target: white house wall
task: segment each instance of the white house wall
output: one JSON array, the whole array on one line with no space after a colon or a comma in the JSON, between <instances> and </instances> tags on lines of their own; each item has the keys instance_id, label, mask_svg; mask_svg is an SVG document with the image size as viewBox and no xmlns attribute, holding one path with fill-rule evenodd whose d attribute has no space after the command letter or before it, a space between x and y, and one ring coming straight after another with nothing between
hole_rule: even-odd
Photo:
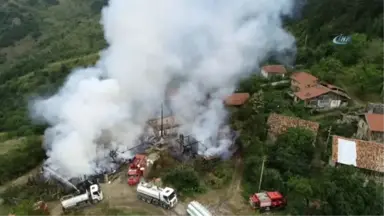
<instances>
[{"instance_id":1,"label":"white house wall","mask_svg":"<svg viewBox=\"0 0 384 216\"><path fill-rule=\"evenodd\" d=\"M331 100L330 106L331 108L335 108L340 107L341 103L341 100Z\"/></svg>"}]
</instances>

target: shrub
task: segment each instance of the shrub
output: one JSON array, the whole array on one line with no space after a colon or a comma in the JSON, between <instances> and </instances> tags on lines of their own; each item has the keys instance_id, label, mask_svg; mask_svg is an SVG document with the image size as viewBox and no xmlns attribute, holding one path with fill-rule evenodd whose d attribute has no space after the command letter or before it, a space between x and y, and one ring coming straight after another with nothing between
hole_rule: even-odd
<instances>
[{"instance_id":1,"label":"shrub","mask_svg":"<svg viewBox=\"0 0 384 216\"><path fill-rule=\"evenodd\" d=\"M164 184L168 184L173 186L179 193L186 195L191 195L194 193L198 193L203 191L203 187L202 186L198 175L196 171L191 167L183 165L181 165L169 171L163 176L163 180Z\"/></svg>"}]
</instances>

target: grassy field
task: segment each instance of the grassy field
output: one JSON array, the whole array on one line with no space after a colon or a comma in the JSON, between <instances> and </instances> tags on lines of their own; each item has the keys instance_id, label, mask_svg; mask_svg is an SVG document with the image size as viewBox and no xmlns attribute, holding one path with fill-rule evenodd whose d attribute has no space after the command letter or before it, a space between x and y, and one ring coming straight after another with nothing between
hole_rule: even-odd
<instances>
[{"instance_id":1,"label":"grassy field","mask_svg":"<svg viewBox=\"0 0 384 216\"><path fill-rule=\"evenodd\" d=\"M38 54L47 54L52 56L52 60L58 60L95 52L105 46L103 38L102 28L99 23L100 16L101 0L3 0L0 4L0 21L3 15L5 20L0 28L0 59L2 58L3 64L0 63L0 68L14 63L21 58L26 58ZM17 26L23 27L23 24L30 26L27 30L23 30L17 29ZM9 40L4 40L9 34L13 34ZM29 20L32 20L30 24L25 22ZM9 31L8 35L4 33Z\"/></svg>"},{"instance_id":2,"label":"grassy field","mask_svg":"<svg viewBox=\"0 0 384 216\"><path fill-rule=\"evenodd\" d=\"M0 143L0 155L5 154L9 151L16 149L23 145L25 138L23 137L19 137L21 138L11 139L7 140Z\"/></svg>"}]
</instances>

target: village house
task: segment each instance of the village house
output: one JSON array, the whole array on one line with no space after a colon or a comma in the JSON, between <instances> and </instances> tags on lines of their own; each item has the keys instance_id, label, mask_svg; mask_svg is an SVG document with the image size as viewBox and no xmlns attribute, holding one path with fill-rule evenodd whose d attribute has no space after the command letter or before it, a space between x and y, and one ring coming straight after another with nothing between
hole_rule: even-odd
<instances>
[{"instance_id":1,"label":"village house","mask_svg":"<svg viewBox=\"0 0 384 216\"><path fill-rule=\"evenodd\" d=\"M163 129L163 135L167 136L168 135L177 135L178 131L178 128L180 125L175 116L165 116L167 117L163 117L163 119L159 118L149 120L147 123L147 124L155 130L156 136L161 136L161 129Z\"/></svg>"},{"instance_id":2,"label":"village house","mask_svg":"<svg viewBox=\"0 0 384 216\"><path fill-rule=\"evenodd\" d=\"M376 103L368 103L367 107L366 112L369 113L384 114L384 104Z\"/></svg>"},{"instance_id":3,"label":"village house","mask_svg":"<svg viewBox=\"0 0 384 216\"><path fill-rule=\"evenodd\" d=\"M295 117L287 116L274 113L273 113L271 114L270 114L267 121L268 131L268 139L273 142L275 142L276 141L278 136L284 133L290 128L300 127L303 128L307 129L313 132L316 137L318 132L319 127L319 123L311 121L305 120Z\"/></svg>"},{"instance_id":4,"label":"village house","mask_svg":"<svg viewBox=\"0 0 384 216\"><path fill-rule=\"evenodd\" d=\"M245 104L249 99L250 98L250 94L248 93L233 93L233 94L225 98L224 103L227 106L241 106Z\"/></svg>"},{"instance_id":5,"label":"village house","mask_svg":"<svg viewBox=\"0 0 384 216\"><path fill-rule=\"evenodd\" d=\"M285 77L285 76L287 72L286 68L282 65L268 65L261 68L261 75L266 78L279 77Z\"/></svg>"},{"instance_id":6,"label":"village house","mask_svg":"<svg viewBox=\"0 0 384 216\"><path fill-rule=\"evenodd\" d=\"M364 140L373 141L377 142L384 143L384 114L369 113L365 113L364 118L361 118L358 124L357 138L364 139Z\"/></svg>"},{"instance_id":7,"label":"village house","mask_svg":"<svg viewBox=\"0 0 384 216\"><path fill-rule=\"evenodd\" d=\"M314 109L319 110L326 110L340 107L347 106L350 99L347 93L342 89L336 86L319 81L316 77L308 73L304 72L296 72L291 77L291 88L293 91L292 97L293 96L295 102L304 102L305 107Z\"/></svg>"},{"instance_id":8,"label":"village house","mask_svg":"<svg viewBox=\"0 0 384 216\"><path fill-rule=\"evenodd\" d=\"M295 92L302 90L306 88L314 87L318 85L318 78L308 73L304 72L295 72L290 76L291 82L291 89Z\"/></svg>"},{"instance_id":9,"label":"village house","mask_svg":"<svg viewBox=\"0 0 384 216\"><path fill-rule=\"evenodd\" d=\"M343 164L344 165L351 165L361 169L373 171L375 173L379 173L381 176L384 172L384 145L379 143L374 142L342 137L340 136L333 136L332 149L331 165Z\"/></svg>"},{"instance_id":10,"label":"village house","mask_svg":"<svg viewBox=\"0 0 384 216\"><path fill-rule=\"evenodd\" d=\"M330 109L347 106L350 99L348 95L342 92L330 89L321 85L317 85L317 86L306 88L294 93L294 102L304 102L305 107L320 110L325 110Z\"/></svg>"},{"instance_id":11,"label":"village house","mask_svg":"<svg viewBox=\"0 0 384 216\"><path fill-rule=\"evenodd\" d=\"M150 128L154 129L156 136L161 136L161 128L163 131L163 135L167 136L172 135L177 135L180 124L180 123L176 118L175 116L171 115L162 118L158 118L150 119L147 123L147 125L151 127ZM250 94L248 93L233 93L233 94L225 98L224 103L227 106L233 106L235 107L244 105L248 100L250 98Z\"/></svg>"}]
</instances>

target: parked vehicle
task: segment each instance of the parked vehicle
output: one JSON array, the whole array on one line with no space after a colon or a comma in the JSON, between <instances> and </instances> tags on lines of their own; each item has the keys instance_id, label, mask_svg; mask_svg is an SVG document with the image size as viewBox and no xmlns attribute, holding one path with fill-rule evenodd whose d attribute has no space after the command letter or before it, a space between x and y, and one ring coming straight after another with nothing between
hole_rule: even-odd
<instances>
[{"instance_id":1,"label":"parked vehicle","mask_svg":"<svg viewBox=\"0 0 384 216\"><path fill-rule=\"evenodd\" d=\"M90 204L95 204L103 200L103 194L99 184L88 180L83 181L79 186L76 186L68 180L52 169L46 166L41 170L44 172L46 171L50 173L52 177L56 179L69 187L73 188L76 192L76 193L64 196L60 200L63 212L69 211L69 209L81 207Z\"/></svg>"},{"instance_id":2,"label":"parked vehicle","mask_svg":"<svg viewBox=\"0 0 384 216\"><path fill-rule=\"evenodd\" d=\"M187 212L189 216L212 216L212 215L208 209L203 206L203 205L196 201L193 201L189 203L187 207Z\"/></svg>"},{"instance_id":3,"label":"parked vehicle","mask_svg":"<svg viewBox=\"0 0 384 216\"><path fill-rule=\"evenodd\" d=\"M137 154L129 166L127 174L128 174L128 185L132 186L138 184L143 176L144 176L144 172L147 166L147 155Z\"/></svg>"},{"instance_id":4,"label":"parked vehicle","mask_svg":"<svg viewBox=\"0 0 384 216\"><path fill-rule=\"evenodd\" d=\"M280 192L274 191L272 192L264 192L256 193L250 196L249 200L250 204L253 208L263 210L261 211L268 210L275 208L280 208L286 206L287 202L286 200Z\"/></svg>"},{"instance_id":5,"label":"parked vehicle","mask_svg":"<svg viewBox=\"0 0 384 216\"><path fill-rule=\"evenodd\" d=\"M97 184L93 184L89 186L89 187L84 193L80 194L75 194L67 195L65 196L60 199L63 211L64 212L68 211L69 209L76 208L92 204L95 204L103 200L103 194L99 185Z\"/></svg>"},{"instance_id":6,"label":"parked vehicle","mask_svg":"<svg viewBox=\"0 0 384 216\"><path fill-rule=\"evenodd\" d=\"M144 182L140 182L137 187L137 197L141 200L145 201L145 202L160 206L166 209L174 208L178 201L177 198L176 193L174 189L168 187L162 188L156 186L149 183Z\"/></svg>"}]
</instances>

